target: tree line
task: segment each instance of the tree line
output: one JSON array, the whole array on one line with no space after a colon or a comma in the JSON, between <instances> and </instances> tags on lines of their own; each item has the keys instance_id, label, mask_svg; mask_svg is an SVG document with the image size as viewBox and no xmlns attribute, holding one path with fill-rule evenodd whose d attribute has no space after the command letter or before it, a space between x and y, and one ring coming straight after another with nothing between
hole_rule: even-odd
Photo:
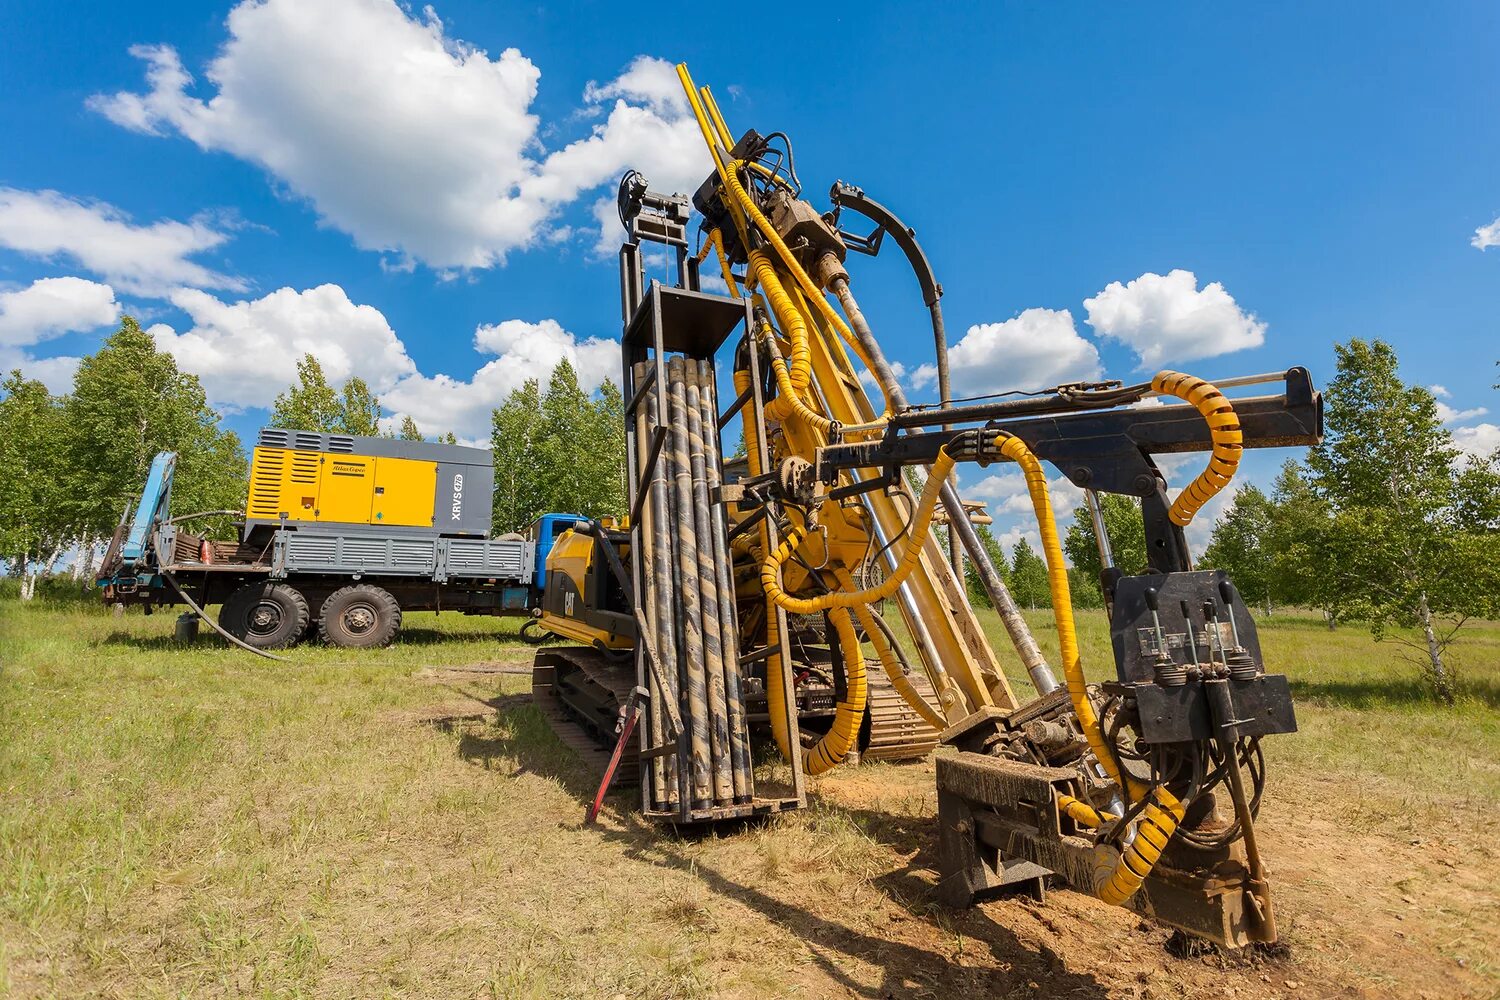
<instances>
[{"instance_id":1,"label":"tree line","mask_svg":"<svg viewBox=\"0 0 1500 1000\"><path fill-rule=\"evenodd\" d=\"M0 545L0 561L24 600L70 556L70 577L79 582L91 581L98 555L140 493L155 455L164 450L178 453L171 508L176 515L244 509L249 468L245 445L210 405L198 377L180 370L133 318L125 316L119 329L79 365L69 392L59 395L17 370L0 380ZM494 411L492 441L496 470L495 531L521 530L543 512L562 511L596 517L624 514L623 405L618 388L608 382L592 397L580 387L575 370L565 360L555 368L544 390L535 379L527 381ZM268 427L423 441L423 434L410 415L392 428L378 396L357 376L335 388L317 358L308 354L298 362L296 380L274 399ZM233 516L220 514L188 522L187 529L221 538L232 532ZM457 444L451 430L433 440Z\"/></svg>"}]
</instances>

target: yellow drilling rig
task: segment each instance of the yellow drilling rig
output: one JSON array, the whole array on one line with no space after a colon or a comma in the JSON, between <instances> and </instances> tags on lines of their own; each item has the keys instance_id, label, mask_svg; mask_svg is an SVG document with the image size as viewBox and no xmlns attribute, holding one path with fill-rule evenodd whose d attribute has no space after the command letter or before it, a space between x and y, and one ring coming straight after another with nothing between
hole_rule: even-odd
<instances>
[{"instance_id":1,"label":"yellow drilling rig","mask_svg":"<svg viewBox=\"0 0 1500 1000\"><path fill-rule=\"evenodd\" d=\"M786 135L730 132L711 94L677 69L715 169L691 197L654 193L637 173L622 180L618 208L628 235L620 251L629 515L622 523L581 522L552 547L539 628L584 644L539 650L533 684L539 704L604 771L591 819L613 778L637 778L643 815L672 825L711 823L801 807L808 779L871 745L941 736L936 770L942 899L957 906L1004 887L1039 889L1049 876L1228 948L1276 941L1276 918L1254 831L1267 775L1260 739L1297 728L1287 678L1266 672L1250 611L1222 571L1194 570L1183 530L1207 501L1231 482L1244 448L1312 445L1322 437L1321 400L1304 368L1213 383L1167 370L1140 384L1082 383L955 402L949 399L939 286L911 230L858 188L835 183L827 213L805 201ZM967 517L952 475L957 463L1015 462L1024 474L1046 561L1060 649L1059 680L1032 638ZM938 406L909 404L853 291L849 251L874 256L888 236L910 261L930 313L944 400ZM1109 678L1086 679L1044 462L1085 491L1100 542L1115 670ZM1130 577L1113 568L1097 493L1125 494L1140 501L1150 569ZM971 561L1035 691L1025 699L1013 690L963 587L962 559ZM1208 465L1174 497L1153 455L1204 452ZM654 243L675 256L675 281L647 280L642 248ZM765 727L785 766L757 769L751 737ZM742 462L723 458L723 430L738 420L747 452ZM704 291L698 269L713 254L724 291ZM814 725L806 710L809 690L823 692L833 705ZM945 516L953 551L944 551L931 530L936 516ZM1277 392L1231 398L1222 390L1275 384ZM870 708L880 698L901 707L881 716ZM700 221L698 253L688 230L695 210ZM872 400L856 362L878 390Z\"/></svg>"}]
</instances>

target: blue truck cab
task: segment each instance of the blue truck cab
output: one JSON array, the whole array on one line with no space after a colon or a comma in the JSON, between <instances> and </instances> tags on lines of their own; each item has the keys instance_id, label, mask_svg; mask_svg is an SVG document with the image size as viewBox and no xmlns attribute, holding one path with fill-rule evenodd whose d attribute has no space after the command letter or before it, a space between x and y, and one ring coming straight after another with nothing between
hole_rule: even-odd
<instances>
[{"instance_id":1,"label":"blue truck cab","mask_svg":"<svg viewBox=\"0 0 1500 1000\"><path fill-rule=\"evenodd\" d=\"M528 534L534 539L536 547L535 558L535 589L538 596L545 590L547 558L557 537L566 531L571 529L580 521L588 521L583 515L564 513L552 513L543 515L534 522Z\"/></svg>"}]
</instances>

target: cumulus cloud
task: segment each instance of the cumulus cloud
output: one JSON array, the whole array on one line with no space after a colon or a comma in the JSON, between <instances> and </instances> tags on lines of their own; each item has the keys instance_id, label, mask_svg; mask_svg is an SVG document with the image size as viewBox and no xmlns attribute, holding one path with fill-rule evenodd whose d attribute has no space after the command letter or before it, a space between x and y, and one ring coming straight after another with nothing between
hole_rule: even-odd
<instances>
[{"instance_id":1,"label":"cumulus cloud","mask_svg":"<svg viewBox=\"0 0 1500 1000\"><path fill-rule=\"evenodd\" d=\"M539 118L531 112L541 74L537 65L513 47L495 57L449 34L430 5L417 17L390 0L244 0L228 16L228 37L204 73L214 92L204 100L189 93L196 83L171 46L137 46L130 51L146 63L146 91L94 96L89 106L125 128L149 134L179 133L205 150L223 151L260 166L290 190L309 200L326 223L350 234L362 248L396 253L440 269L482 268L503 262L506 254L541 239L558 209L634 165L660 186L680 188L705 176L711 165L666 62L641 56L614 81L590 84L584 94L587 114L606 116L587 137L547 155L540 142Z\"/></svg>"},{"instance_id":2,"label":"cumulus cloud","mask_svg":"<svg viewBox=\"0 0 1500 1000\"><path fill-rule=\"evenodd\" d=\"M416 367L382 313L372 306L354 304L339 285L327 284L302 291L285 287L258 299L227 303L199 290L181 289L170 295L171 302L189 315L193 326L181 334L162 323L149 328L160 349L172 354L182 369L199 375L211 400L233 407L265 407L296 378L296 361L309 352L319 358L330 381L336 384L356 375L366 380L377 393L393 386L401 377L415 373Z\"/></svg>"},{"instance_id":3,"label":"cumulus cloud","mask_svg":"<svg viewBox=\"0 0 1500 1000\"><path fill-rule=\"evenodd\" d=\"M121 309L110 286L75 277L43 278L22 289L0 292L0 374L19 368L27 377L41 380L55 395L69 392L79 360L76 356L66 356L38 359L25 349L70 333L91 331L111 325L119 319Z\"/></svg>"},{"instance_id":4,"label":"cumulus cloud","mask_svg":"<svg viewBox=\"0 0 1500 1000\"><path fill-rule=\"evenodd\" d=\"M51 190L31 191L0 187L0 245L36 258L68 258L124 291L155 296L179 286L239 290L247 287L241 279L216 272L189 258L219 247L230 237L201 219L186 223L166 219L147 225L136 225L119 209L101 202L83 202Z\"/></svg>"},{"instance_id":5,"label":"cumulus cloud","mask_svg":"<svg viewBox=\"0 0 1500 1000\"><path fill-rule=\"evenodd\" d=\"M31 346L69 333L93 330L114 323L120 316L121 310L111 286L76 277L41 278L25 289L0 292L0 345L14 347Z\"/></svg>"},{"instance_id":6,"label":"cumulus cloud","mask_svg":"<svg viewBox=\"0 0 1500 1000\"><path fill-rule=\"evenodd\" d=\"M1006 321L972 326L949 351L950 380L956 397L1016 389L1026 390L1048 387L1064 382L1097 379L1101 373L1099 355L1093 344L1078 334L1070 311L1031 308ZM936 384L936 365L923 364L912 373L912 386L917 389Z\"/></svg>"},{"instance_id":7,"label":"cumulus cloud","mask_svg":"<svg viewBox=\"0 0 1500 1000\"><path fill-rule=\"evenodd\" d=\"M1482 251L1493 246L1500 246L1500 217L1490 223L1477 227L1470 241L1471 246Z\"/></svg>"},{"instance_id":8,"label":"cumulus cloud","mask_svg":"<svg viewBox=\"0 0 1500 1000\"><path fill-rule=\"evenodd\" d=\"M1165 276L1149 272L1127 283L1113 282L1095 296L1084 301L1089 323L1102 336L1119 341L1136 352L1142 369L1155 368L1166 362L1189 361L1261 346L1267 325L1241 309L1219 281L1198 289L1194 272L1175 268Z\"/></svg>"},{"instance_id":9,"label":"cumulus cloud","mask_svg":"<svg viewBox=\"0 0 1500 1000\"><path fill-rule=\"evenodd\" d=\"M566 359L576 370L580 384L586 391L596 388L607 378L618 377L620 342L599 337L580 338L549 318L536 323L515 319L478 327L474 339L475 350L496 356L466 380L440 374L431 377L415 374L401 380L381 397L383 405L397 417L411 415L421 429L450 430L467 439L488 438L491 410L531 378L545 382L559 363Z\"/></svg>"},{"instance_id":10,"label":"cumulus cloud","mask_svg":"<svg viewBox=\"0 0 1500 1000\"><path fill-rule=\"evenodd\" d=\"M1500 452L1500 426L1489 423L1481 423L1469 427L1457 428L1452 432L1454 445L1462 452L1458 461L1463 462L1470 458L1488 458Z\"/></svg>"},{"instance_id":11,"label":"cumulus cloud","mask_svg":"<svg viewBox=\"0 0 1500 1000\"><path fill-rule=\"evenodd\" d=\"M1464 409L1458 409L1438 399L1436 403L1437 414L1440 421L1445 424L1456 423L1484 415L1489 412L1486 407L1481 406Z\"/></svg>"},{"instance_id":12,"label":"cumulus cloud","mask_svg":"<svg viewBox=\"0 0 1500 1000\"><path fill-rule=\"evenodd\" d=\"M160 349L172 354L181 369L198 376L213 404L233 409L266 408L297 378L296 362L307 353L318 358L330 383L336 386L357 375L377 393L395 425L408 414L429 434L451 431L470 441L488 437L491 410L528 379L546 380L563 359L572 364L584 389L592 389L619 372L619 341L596 337L580 338L550 318L534 322L513 319L477 327L472 341L475 352L491 358L469 378L422 374L383 313L372 305L353 303L340 285L328 284L300 291L285 287L258 299L226 302L199 290L178 289L170 301L190 317L191 327L180 333L163 323L148 329Z\"/></svg>"}]
</instances>

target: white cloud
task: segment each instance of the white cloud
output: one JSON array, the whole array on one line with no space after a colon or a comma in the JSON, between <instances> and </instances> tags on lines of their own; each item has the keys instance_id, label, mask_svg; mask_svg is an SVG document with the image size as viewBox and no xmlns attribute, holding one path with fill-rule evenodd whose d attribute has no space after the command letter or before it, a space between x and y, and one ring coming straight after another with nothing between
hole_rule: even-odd
<instances>
[{"instance_id":1,"label":"white cloud","mask_svg":"<svg viewBox=\"0 0 1500 1000\"><path fill-rule=\"evenodd\" d=\"M110 286L76 277L41 278L27 288L0 293L0 345L14 347L31 346L67 333L93 330L113 323L119 318L121 309Z\"/></svg>"},{"instance_id":2,"label":"white cloud","mask_svg":"<svg viewBox=\"0 0 1500 1000\"><path fill-rule=\"evenodd\" d=\"M182 369L198 375L212 401L234 407L266 407L296 379L296 361L309 352L319 359L331 383L338 384L356 375L366 380L377 393L389 388L401 377L415 373L416 367L382 313L370 305L355 305L339 285L327 284L301 292L286 287L258 299L226 303L202 291L181 289L171 295L171 302L190 316L193 326L180 335L163 323L149 328L160 349L172 354Z\"/></svg>"},{"instance_id":3,"label":"white cloud","mask_svg":"<svg viewBox=\"0 0 1500 1000\"><path fill-rule=\"evenodd\" d=\"M1454 445L1461 451L1460 461L1466 461L1467 457L1486 458L1495 455L1500 449L1500 426L1489 423L1481 423L1471 427L1457 428L1452 432Z\"/></svg>"},{"instance_id":4,"label":"white cloud","mask_svg":"<svg viewBox=\"0 0 1500 1000\"><path fill-rule=\"evenodd\" d=\"M964 499L973 499L994 500L1009 497L1025 489L1024 475L1017 471L989 475L971 485L960 489Z\"/></svg>"},{"instance_id":5,"label":"white cloud","mask_svg":"<svg viewBox=\"0 0 1500 1000\"><path fill-rule=\"evenodd\" d=\"M325 222L351 235L362 248L394 252L440 269L488 267L543 236L556 210L634 165L662 189L696 184L711 166L665 61L640 57L616 81L589 85L584 96L589 114L609 113L590 136L547 155L539 144L539 118L530 112L542 73L516 48L505 49L497 57L449 35L430 5L417 18L390 0L244 0L228 16L228 38L205 71L214 93L205 100L189 95L193 79L170 46L138 46L131 51L146 62L148 91L94 96L89 105L121 126L150 134L179 133L206 150L224 151L260 166L314 206Z\"/></svg>"},{"instance_id":6,"label":"white cloud","mask_svg":"<svg viewBox=\"0 0 1500 1000\"><path fill-rule=\"evenodd\" d=\"M62 356L43 359L38 359L17 348L0 345L0 377L8 375L12 370L19 369L25 377L41 381L53 395L61 395L71 392L74 375L81 359L73 356Z\"/></svg>"},{"instance_id":7,"label":"white cloud","mask_svg":"<svg viewBox=\"0 0 1500 1000\"><path fill-rule=\"evenodd\" d=\"M1219 282L1212 282L1199 291L1194 273L1176 268L1164 276L1149 272L1127 283L1114 282L1084 303L1090 325L1102 336L1120 341L1136 352L1142 369L1156 368L1166 362L1183 362L1261 346L1267 325L1242 310Z\"/></svg>"},{"instance_id":8,"label":"white cloud","mask_svg":"<svg viewBox=\"0 0 1500 1000\"><path fill-rule=\"evenodd\" d=\"M1465 409L1458 409L1438 399L1436 405L1437 414L1440 421L1445 424L1457 423L1476 417L1485 415L1489 412L1486 407L1481 406Z\"/></svg>"},{"instance_id":9,"label":"white cloud","mask_svg":"<svg viewBox=\"0 0 1500 1000\"><path fill-rule=\"evenodd\" d=\"M136 225L118 208L99 202L86 203L49 190L33 192L0 187L0 246L39 258L67 257L127 292L156 296L179 286L243 290L246 286L243 280L213 271L189 258L221 246L229 236L200 219L185 223L165 219L148 225Z\"/></svg>"},{"instance_id":10,"label":"white cloud","mask_svg":"<svg viewBox=\"0 0 1500 1000\"><path fill-rule=\"evenodd\" d=\"M432 377L416 374L406 377L382 395L382 404L398 418L408 414L428 433L450 431L470 439L488 439L491 411L532 377L544 384L561 361L567 360L576 370L580 384L587 391L596 388L607 378L618 378L620 359L619 341L594 337L582 339L562 328L555 320L547 319L534 323L516 319L477 328L473 344L479 352L497 355L465 381L441 373Z\"/></svg>"},{"instance_id":11,"label":"white cloud","mask_svg":"<svg viewBox=\"0 0 1500 1000\"><path fill-rule=\"evenodd\" d=\"M41 380L54 395L69 392L79 359L73 355L41 359L32 356L25 348L74 332L85 332L111 325L118 320L121 310L111 287L76 277L41 278L24 289L0 292L0 375L19 368L27 377Z\"/></svg>"},{"instance_id":12,"label":"white cloud","mask_svg":"<svg viewBox=\"0 0 1500 1000\"><path fill-rule=\"evenodd\" d=\"M1093 344L1078 334L1070 311L1031 308L1006 321L972 326L949 351L950 380L955 397L1015 389L1027 390L1050 386L1069 381L1097 379L1101 372L1098 353ZM936 384L936 366L924 363L912 373L912 386L919 389Z\"/></svg>"},{"instance_id":13,"label":"white cloud","mask_svg":"<svg viewBox=\"0 0 1500 1000\"><path fill-rule=\"evenodd\" d=\"M327 284L302 291L284 288L258 299L227 303L201 291L182 289L172 294L171 302L189 315L192 326L180 334L164 323L148 329L160 349L171 353L183 370L199 376L212 403L234 409L270 407L276 396L296 380L296 362L307 353L318 358L330 383L337 387L354 375L364 379L377 394L394 427L409 414L428 435L452 431L468 441L488 438L491 410L531 377L545 382L562 359L572 363L585 390L619 374L619 341L595 337L579 338L550 318L537 322L509 320L476 328L472 345L479 354L494 356L467 379L420 373L394 329L377 307L353 303L339 285Z\"/></svg>"},{"instance_id":14,"label":"white cloud","mask_svg":"<svg viewBox=\"0 0 1500 1000\"><path fill-rule=\"evenodd\" d=\"M1492 246L1500 246L1500 217L1494 221L1476 228L1470 242L1473 247L1482 251Z\"/></svg>"},{"instance_id":15,"label":"white cloud","mask_svg":"<svg viewBox=\"0 0 1500 1000\"><path fill-rule=\"evenodd\" d=\"M1451 392L1444 386L1440 384L1434 384L1428 387L1430 392L1437 398L1451 398Z\"/></svg>"}]
</instances>

